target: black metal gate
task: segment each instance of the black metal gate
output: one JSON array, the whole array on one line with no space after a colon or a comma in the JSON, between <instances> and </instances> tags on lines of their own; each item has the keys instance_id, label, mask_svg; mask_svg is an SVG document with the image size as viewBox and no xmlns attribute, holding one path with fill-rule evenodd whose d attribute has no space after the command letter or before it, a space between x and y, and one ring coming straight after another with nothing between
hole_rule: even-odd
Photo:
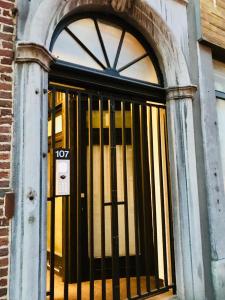
<instances>
[{"instance_id":1,"label":"black metal gate","mask_svg":"<svg viewBox=\"0 0 225 300\"><path fill-rule=\"evenodd\" d=\"M116 299L136 299L165 292L175 288L174 281L173 239L167 145L166 112L164 104L143 100L131 99L120 95L99 93L69 86L51 85L49 92L49 121L48 186L47 283L47 299ZM57 197L55 183L56 165L54 155L55 150L61 148L70 148L70 179L71 185L70 196Z\"/></svg>"}]
</instances>

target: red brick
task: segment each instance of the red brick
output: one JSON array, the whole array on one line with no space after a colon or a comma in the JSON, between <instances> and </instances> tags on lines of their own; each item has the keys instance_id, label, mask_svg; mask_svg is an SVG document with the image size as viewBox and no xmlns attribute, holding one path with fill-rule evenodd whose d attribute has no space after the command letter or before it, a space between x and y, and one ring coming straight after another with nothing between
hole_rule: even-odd
<instances>
[{"instance_id":1,"label":"red brick","mask_svg":"<svg viewBox=\"0 0 225 300\"><path fill-rule=\"evenodd\" d=\"M0 124L12 124L12 118L8 118L10 117L6 118L0 118Z\"/></svg>"},{"instance_id":2,"label":"red brick","mask_svg":"<svg viewBox=\"0 0 225 300\"><path fill-rule=\"evenodd\" d=\"M8 228L0 228L0 235L1 237L6 236L8 236L9 231Z\"/></svg>"},{"instance_id":3,"label":"red brick","mask_svg":"<svg viewBox=\"0 0 225 300\"><path fill-rule=\"evenodd\" d=\"M5 9L4 11L3 9L3 16L10 17L12 17L12 14L10 10Z\"/></svg>"},{"instance_id":4,"label":"red brick","mask_svg":"<svg viewBox=\"0 0 225 300\"><path fill-rule=\"evenodd\" d=\"M1 80L9 82L12 82L12 77L9 76L4 74L1 74L1 78L0 76Z\"/></svg>"},{"instance_id":5,"label":"red brick","mask_svg":"<svg viewBox=\"0 0 225 300\"><path fill-rule=\"evenodd\" d=\"M7 49L11 49L12 51L13 47L13 43L11 42L9 42L3 41L2 44L3 48Z\"/></svg>"},{"instance_id":6,"label":"red brick","mask_svg":"<svg viewBox=\"0 0 225 300\"><path fill-rule=\"evenodd\" d=\"M0 125L0 133L11 133L11 127L1 127ZM0 156L1 158L1 153Z\"/></svg>"},{"instance_id":7,"label":"red brick","mask_svg":"<svg viewBox=\"0 0 225 300\"><path fill-rule=\"evenodd\" d=\"M0 279L0 287L4 287L7 286L7 280L5 277L4 279Z\"/></svg>"},{"instance_id":8,"label":"red brick","mask_svg":"<svg viewBox=\"0 0 225 300\"><path fill-rule=\"evenodd\" d=\"M9 135L0 135L0 142L10 142L11 140L11 136Z\"/></svg>"},{"instance_id":9,"label":"red brick","mask_svg":"<svg viewBox=\"0 0 225 300\"><path fill-rule=\"evenodd\" d=\"M3 219L0 219L0 227L3 226L9 226L9 220L5 218L1 218Z\"/></svg>"},{"instance_id":10,"label":"red brick","mask_svg":"<svg viewBox=\"0 0 225 300\"><path fill-rule=\"evenodd\" d=\"M10 163L8 162L0 162L0 169L5 169L3 170L8 169L10 168Z\"/></svg>"},{"instance_id":11,"label":"red brick","mask_svg":"<svg viewBox=\"0 0 225 300\"><path fill-rule=\"evenodd\" d=\"M0 160L5 160L9 159L9 153L0 153Z\"/></svg>"},{"instance_id":12,"label":"red brick","mask_svg":"<svg viewBox=\"0 0 225 300\"><path fill-rule=\"evenodd\" d=\"M4 248L0 249L0 257L3 257L8 255L8 248Z\"/></svg>"},{"instance_id":13,"label":"red brick","mask_svg":"<svg viewBox=\"0 0 225 300\"><path fill-rule=\"evenodd\" d=\"M0 288L0 297L6 296L7 294L7 289L5 288Z\"/></svg>"},{"instance_id":14,"label":"red brick","mask_svg":"<svg viewBox=\"0 0 225 300\"><path fill-rule=\"evenodd\" d=\"M0 260L0 265L1 267L5 267L8 266L8 258L3 258L1 259Z\"/></svg>"},{"instance_id":15,"label":"red brick","mask_svg":"<svg viewBox=\"0 0 225 300\"><path fill-rule=\"evenodd\" d=\"M5 238L0 238L0 247L4 246L8 246L8 238L7 237Z\"/></svg>"},{"instance_id":16,"label":"red brick","mask_svg":"<svg viewBox=\"0 0 225 300\"><path fill-rule=\"evenodd\" d=\"M6 65L11 65L13 60L12 58L2 58L1 60L1 64Z\"/></svg>"},{"instance_id":17,"label":"red brick","mask_svg":"<svg viewBox=\"0 0 225 300\"><path fill-rule=\"evenodd\" d=\"M1 109L0 116L11 116L12 114L12 110L10 109ZM1 133L1 129L0 131Z\"/></svg>"},{"instance_id":18,"label":"red brick","mask_svg":"<svg viewBox=\"0 0 225 300\"><path fill-rule=\"evenodd\" d=\"M0 15L0 22L4 24L13 25L13 21L12 18L1 17Z\"/></svg>"},{"instance_id":19,"label":"red brick","mask_svg":"<svg viewBox=\"0 0 225 300\"><path fill-rule=\"evenodd\" d=\"M9 179L9 172L1 172L0 170L0 179Z\"/></svg>"},{"instance_id":20,"label":"red brick","mask_svg":"<svg viewBox=\"0 0 225 300\"><path fill-rule=\"evenodd\" d=\"M6 277L8 274L8 268L1 268L0 271L0 277Z\"/></svg>"},{"instance_id":21,"label":"red brick","mask_svg":"<svg viewBox=\"0 0 225 300\"><path fill-rule=\"evenodd\" d=\"M0 6L1 8L10 9L14 8L14 4L12 3L6 2L2 0L0 0Z\"/></svg>"},{"instance_id":22,"label":"red brick","mask_svg":"<svg viewBox=\"0 0 225 300\"><path fill-rule=\"evenodd\" d=\"M10 50L0 49L0 56L12 58L13 56L13 51ZM11 70L10 72L12 72Z\"/></svg>"},{"instance_id":23,"label":"red brick","mask_svg":"<svg viewBox=\"0 0 225 300\"><path fill-rule=\"evenodd\" d=\"M6 41L12 41L13 39L13 35L12 34L4 33L0 32L0 39Z\"/></svg>"},{"instance_id":24,"label":"red brick","mask_svg":"<svg viewBox=\"0 0 225 300\"><path fill-rule=\"evenodd\" d=\"M9 186L9 181L0 181L0 188L8 188Z\"/></svg>"},{"instance_id":25,"label":"red brick","mask_svg":"<svg viewBox=\"0 0 225 300\"><path fill-rule=\"evenodd\" d=\"M10 151L11 149L11 145L9 144L1 144L0 147L0 151Z\"/></svg>"},{"instance_id":26,"label":"red brick","mask_svg":"<svg viewBox=\"0 0 225 300\"><path fill-rule=\"evenodd\" d=\"M3 28L3 32L6 33L13 33L14 32L14 28L13 27L8 25L4 25Z\"/></svg>"},{"instance_id":27,"label":"red brick","mask_svg":"<svg viewBox=\"0 0 225 300\"><path fill-rule=\"evenodd\" d=\"M2 107L11 108L12 106L12 102L10 101L0 100L0 107ZM9 98L6 99L11 99L11 97L8 96L12 96L10 92L1 92L0 90L0 98L9 97Z\"/></svg>"},{"instance_id":28,"label":"red brick","mask_svg":"<svg viewBox=\"0 0 225 300\"><path fill-rule=\"evenodd\" d=\"M0 83L0 90L11 90L12 88L12 84L10 83ZM1 61L2 63L3 58Z\"/></svg>"},{"instance_id":29,"label":"red brick","mask_svg":"<svg viewBox=\"0 0 225 300\"><path fill-rule=\"evenodd\" d=\"M12 93L7 91L0 91L0 98L5 99L12 99Z\"/></svg>"},{"instance_id":30,"label":"red brick","mask_svg":"<svg viewBox=\"0 0 225 300\"><path fill-rule=\"evenodd\" d=\"M13 69L12 71L12 67L6 66L2 66L1 64L0 68L0 72L3 73L12 73ZM1 52L7 52L12 53L12 51L6 50L0 50L0 56L1 56ZM4 55L5 54L2 55L3 57Z\"/></svg>"}]
</instances>

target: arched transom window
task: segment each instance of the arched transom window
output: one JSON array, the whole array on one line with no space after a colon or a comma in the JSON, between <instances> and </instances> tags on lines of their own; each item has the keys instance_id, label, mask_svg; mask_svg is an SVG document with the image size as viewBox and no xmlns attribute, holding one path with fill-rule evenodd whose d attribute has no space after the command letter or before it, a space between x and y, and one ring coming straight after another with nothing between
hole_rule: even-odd
<instances>
[{"instance_id":1,"label":"arched transom window","mask_svg":"<svg viewBox=\"0 0 225 300\"><path fill-rule=\"evenodd\" d=\"M52 42L51 49L52 53L58 60L98 70L99 71L116 76L126 77L155 84L159 84L159 81L157 69L152 58L151 50L147 49L138 39L136 36L124 28L120 25L114 24L104 19L92 18L88 17L88 18L79 19L62 27L57 33Z\"/></svg>"}]
</instances>

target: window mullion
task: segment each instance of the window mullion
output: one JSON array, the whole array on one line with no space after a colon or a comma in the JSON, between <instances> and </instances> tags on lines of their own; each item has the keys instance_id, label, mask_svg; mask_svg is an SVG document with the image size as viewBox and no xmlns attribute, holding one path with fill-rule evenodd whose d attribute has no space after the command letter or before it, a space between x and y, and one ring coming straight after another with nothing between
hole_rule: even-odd
<instances>
[{"instance_id":1,"label":"window mullion","mask_svg":"<svg viewBox=\"0 0 225 300\"><path fill-rule=\"evenodd\" d=\"M124 70L138 62L148 56L148 53L146 53L141 56L135 59L129 63L119 69L118 72L120 72Z\"/></svg>"},{"instance_id":2,"label":"window mullion","mask_svg":"<svg viewBox=\"0 0 225 300\"><path fill-rule=\"evenodd\" d=\"M124 39L124 37L126 32L124 29L121 35L120 41L118 47L116 57L114 62L113 69L117 69L116 68L118 61L122 46Z\"/></svg>"},{"instance_id":3,"label":"window mullion","mask_svg":"<svg viewBox=\"0 0 225 300\"><path fill-rule=\"evenodd\" d=\"M95 18L94 20L95 26L99 40L99 42L100 42L103 53L108 67L110 68L111 67L110 64L106 50L102 37L98 24L97 20Z\"/></svg>"}]
</instances>

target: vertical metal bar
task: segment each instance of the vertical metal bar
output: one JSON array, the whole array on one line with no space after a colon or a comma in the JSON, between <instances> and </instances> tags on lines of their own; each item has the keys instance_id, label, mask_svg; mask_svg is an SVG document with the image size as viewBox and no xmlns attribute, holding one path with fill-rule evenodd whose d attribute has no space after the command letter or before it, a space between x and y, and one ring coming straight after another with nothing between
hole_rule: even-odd
<instances>
[{"instance_id":1,"label":"vertical metal bar","mask_svg":"<svg viewBox=\"0 0 225 300\"><path fill-rule=\"evenodd\" d=\"M89 227L90 225L89 234L89 247L90 251L89 255L90 267L90 300L94 300L94 224L93 211L94 207L93 198L93 145L92 114L92 97L88 96L88 132L89 130L88 138L89 144L89 175L88 173L89 179L89 191L88 196L89 206Z\"/></svg>"},{"instance_id":2,"label":"vertical metal bar","mask_svg":"<svg viewBox=\"0 0 225 300\"><path fill-rule=\"evenodd\" d=\"M127 297L129 300L131 296L130 283L130 276L129 251L130 253L129 244L129 220L128 203L127 182L127 169L126 148L126 121L125 108L125 104L122 100L121 105L121 109L122 129L122 155L123 173L123 177L124 197L124 209L125 229L125 239L126 259L126 277L127 293Z\"/></svg>"},{"instance_id":3,"label":"vertical metal bar","mask_svg":"<svg viewBox=\"0 0 225 300\"><path fill-rule=\"evenodd\" d=\"M82 241L81 226L82 217L81 198L81 137L82 139L81 132L81 95L82 94L78 93L76 101L77 107L77 215L77 266L77 300L81 300L81 290L82 286L81 275L81 258L82 252L81 254L82 249L80 249L81 239Z\"/></svg>"},{"instance_id":4,"label":"vertical metal bar","mask_svg":"<svg viewBox=\"0 0 225 300\"><path fill-rule=\"evenodd\" d=\"M56 96L56 92L53 88L52 94L53 92L52 103L52 116L51 114L52 122L51 138L52 154L51 156L52 160L52 190L51 211L51 229L50 250L50 300L54 300L54 278L55 258L55 181L56 177L55 172L56 167L55 162L55 154L54 156L55 148L55 112Z\"/></svg>"},{"instance_id":5,"label":"vertical metal bar","mask_svg":"<svg viewBox=\"0 0 225 300\"><path fill-rule=\"evenodd\" d=\"M109 135L110 157L110 184L111 206L111 228L112 236L111 234L112 254L112 273L113 295L113 300L119 300L120 296L119 273L119 260L118 262L119 254L119 249L118 226L118 218L117 195L117 182L116 159L116 142L115 137L116 139L115 132L115 100L109 99L109 114L110 118L109 131Z\"/></svg>"},{"instance_id":6,"label":"vertical metal bar","mask_svg":"<svg viewBox=\"0 0 225 300\"><path fill-rule=\"evenodd\" d=\"M136 262L136 273L137 289L137 293L140 297L141 293L140 276L140 256L139 237L139 215L138 217L139 205L138 201L139 199L137 193L137 171L136 173L137 167L137 163L136 151L137 153L136 146L137 148L136 141L136 125L137 125L135 121L135 104L131 102L131 124L132 122L131 129L132 144L133 156L133 168L134 196L134 202L135 222L135 242Z\"/></svg>"},{"instance_id":7,"label":"vertical metal bar","mask_svg":"<svg viewBox=\"0 0 225 300\"><path fill-rule=\"evenodd\" d=\"M99 99L99 113L100 127L99 131L100 139L100 192L101 212L101 267L102 287L102 300L106 300L106 290L105 261L105 217L104 196L104 145L103 132L104 128L103 119L103 98Z\"/></svg>"},{"instance_id":8,"label":"vertical metal bar","mask_svg":"<svg viewBox=\"0 0 225 300\"><path fill-rule=\"evenodd\" d=\"M158 109L158 124L157 128L158 144L158 151L159 169L160 187L161 207L161 212L162 228L163 248L163 258L164 270L164 274L165 286L168 286L168 282L167 263L167 256L166 237L165 217L164 197L164 191L163 172L162 155L162 151L161 130L161 125L160 108L156 108Z\"/></svg>"},{"instance_id":9,"label":"vertical metal bar","mask_svg":"<svg viewBox=\"0 0 225 300\"><path fill-rule=\"evenodd\" d=\"M171 196L171 184L169 166L169 159L168 136L167 131L166 116L165 119L164 124L165 140L165 144L166 160L166 164L167 180L168 198L168 202L169 222L170 238L171 262L173 290L173 293L176 294L176 285L175 266L174 247L173 225L172 205Z\"/></svg>"},{"instance_id":10,"label":"vertical metal bar","mask_svg":"<svg viewBox=\"0 0 225 300\"><path fill-rule=\"evenodd\" d=\"M77 176L77 149L76 145L77 139L76 141L77 134L76 123L77 113L76 109L77 103L76 104L77 95L74 91L70 93L69 110L69 122L70 126L69 135L69 141L71 156L70 158L71 162L71 179L70 194L68 206L69 206L69 214L68 219L69 225L69 247L68 251L69 259L69 266L68 270L69 282L72 282L76 280L76 274L77 274L76 270L77 262L76 264L77 257L76 253L77 245L77 215L78 217L77 208L77 184L76 180Z\"/></svg>"},{"instance_id":11,"label":"vertical metal bar","mask_svg":"<svg viewBox=\"0 0 225 300\"><path fill-rule=\"evenodd\" d=\"M144 253L146 277L146 284L147 292L150 292L150 274L149 259L150 259L148 251L149 251L149 244L148 239L149 241L148 230L148 222L147 218L148 218L146 209L147 207L147 201L150 199L147 199L147 195L146 178L145 166L149 164L148 163L145 158L145 151L144 147L145 147L144 143L145 143L146 136L144 128L146 125L146 119L144 115L145 113L143 103L140 107L140 138L141 158L141 177L142 195L142 199L143 219L144 229L143 227L144 236L142 237L144 240Z\"/></svg>"},{"instance_id":12,"label":"vertical metal bar","mask_svg":"<svg viewBox=\"0 0 225 300\"><path fill-rule=\"evenodd\" d=\"M149 128L149 133L150 153L150 168L152 193L152 198L153 218L153 230L154 250L154 264L155 274L156 288L158 289L160 288L159 281L158 262L158 250L157 231L157 225L156 206L155 187L155 175L154 158L154 154L153 135L153 130L152 111L152 106L150 106L149 109L150 113Z\"/></svg>"},{"instance_id":13,"label":"vertical metal bar","mask_svg":"<svg viewBox=\"0 0 225 300\"><path fill-rule=\"evenodd\" d=\"M64 255L64 300L68 300L68 274L69 268L68 264L69 248L69 205L68 200L69 202L69 196L65 196L64 198L65 202L64 203L65 207L64 222L65 230L64 232L65 236ZM65 139L64 144L67 149L69 148L69 96L68 91L66 91L65 108L65 115L64 113L65 119Z\"/></svg>"}]
</instances>

